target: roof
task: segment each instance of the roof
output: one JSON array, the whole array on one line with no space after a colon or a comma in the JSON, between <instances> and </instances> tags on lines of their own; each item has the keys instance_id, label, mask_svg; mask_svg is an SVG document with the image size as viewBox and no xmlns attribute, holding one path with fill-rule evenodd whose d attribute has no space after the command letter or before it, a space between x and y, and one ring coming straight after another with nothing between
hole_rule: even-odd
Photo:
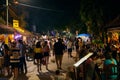
<instances>
[{"instance_id":1,"label":"roof","mask_svg":"<svg viewBox=\"0 0 120 80\"><path fill-rule=\"evenodd\" d=\"M110 22L108 23L110 24L106 24L108 25L104 28L109 32L120 32L120 15L118 16Z\"/></svg>"},{"instance_id":2,"label":"roof","mask_svg":"<svg viewBox=\"0 0 120 80\"><path fill-rule=\"evenodd\" d=\"M15 29L9 26L3 25L4 24L0 24L0 34L13 34L15 31Z\"/></svg>"},{"instance_id":3,"label":"roof","mask_svg":"<svg viewBox=\"0 0 120 80\"><path fill-rule=\"evenodd\" d=\"M106 28L109 28L120 27L120 15L118 16L110 22L107 24Z\"/></svg>"}]
</instances>

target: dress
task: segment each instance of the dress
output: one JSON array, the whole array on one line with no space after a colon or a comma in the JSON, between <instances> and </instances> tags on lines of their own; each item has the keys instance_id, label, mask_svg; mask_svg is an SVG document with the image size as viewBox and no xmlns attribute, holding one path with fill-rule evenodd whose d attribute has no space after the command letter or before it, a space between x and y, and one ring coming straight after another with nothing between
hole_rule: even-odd
<instances>
[{"instance_id":1,"label":"dress","mask_svg":"<svg viewBox=\"0 0 120 80\"><path fill-rule=\"evenodd\" d=\"M43 48L35 48L34 50L35 54L34 58L37 59L42 59L43 58L42 49Z\"/></svg>"},{"instance_id":2,"label":"dress","mask_svg":"<svg viewBox=\"0 0 120 80\"><path fill-rule=\"evenodd\" d=\"M44 50L44 57L49 56L49 50L50 50L48 45L47 45L43 48Z\"/></svg>"}]
</instances>

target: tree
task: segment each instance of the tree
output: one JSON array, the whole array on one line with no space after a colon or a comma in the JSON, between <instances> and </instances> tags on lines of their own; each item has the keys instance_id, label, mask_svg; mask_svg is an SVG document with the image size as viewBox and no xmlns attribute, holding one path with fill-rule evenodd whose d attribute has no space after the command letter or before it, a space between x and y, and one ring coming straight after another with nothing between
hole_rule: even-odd
<instances>
[{"instance_id":1,"label":"tree","mask_svg":"<svg viewBox=\"0 0 120 80\"><path fill-rule=\"evenodd\" d=\"M102 18L103 14L103 11L101 10L103 10L101 6L101 4L102 0L101 2L97 0L86 0L88 1L84 0L81 0L80 9L80 18L83 23L86 23L84 24L88 27L87 28L88 33L97 34L98 35L101 30L101 28L103 24L103 16Z\"/></svg>"},{"instance_id":2,"label":"tree","mask_svg":"<svg viewBox=\"0 0 120 80\"><path fill-rule=\"evenodd\" d=\"M20 27L25 28L27 24L25 20L25 15L23 14L19 16Z\"/></svg>"}]
</instances>

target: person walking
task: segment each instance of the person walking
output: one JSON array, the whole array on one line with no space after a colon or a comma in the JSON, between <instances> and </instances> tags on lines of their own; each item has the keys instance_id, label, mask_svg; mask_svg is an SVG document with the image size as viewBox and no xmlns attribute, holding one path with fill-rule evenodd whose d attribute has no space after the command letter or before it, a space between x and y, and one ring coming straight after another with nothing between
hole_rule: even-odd
<instances>
[{"instance_id":1,"label":"person walking","mask_svg":"<svg viewBox=\"0 0 120 80\"><path fill-rule=\"evenodd\" d=\"M73 44L71 40L69 39L67 43L68 56L68 58L72 57L72 49L73 45L71 44Z\"/></svg>"},{"instance_id":2,"label":"person walking","mask_svg":"<svg viewBox=\"0 0 120 80\"><path fill-rule=\"evenodd\" d=\"M44 65L46 65L46 69L48 69L49 58L50 54L50 49L48 45L48 43L49 42L45 41L43 47L44 55L44 59L46 64Z\"/></svg>"},{"instance_id":3,"label":"person walking","mask_svg":"<svg viewBox=\"0 0 120 80\"><path fill-rule=\"evenodd\" d=\"M11 51L10 58L11 71L14 73L14 79L17 80L19 72L18 69L19 71L20 58L20 51L18 47L16 47L16 42L14 42L10 45L12 45L10 51Z\"/></svg>"},{"instance_id":4,"label":"person walking","mask_svg":"<svg viewBox=\"0 0 120 80\"><path fill-rule=\"evenodd\" d=\"M43 54L43 50L40 42L39 40L36 44L35 48L34 49L34 56L37 62L37 71L39 72L41 69L42 62Z\"/></svg>"},{"instance_id":5,"label":"person walking","mask_svg":"<svg viewBox=\"0 0 120 80\"><path fill-rule=\"evenodd\" d=\"M27 66L25 56L25 45L22 40L18 40L18 44L19 42L18 47L20 51L20 67L21 73L24 73L24 70L26 74L27 72Z\"/></svg>"},{"instance_id":6,"label":"person walking","mask_svg":"<svg viewBox=\"0 0 120 80\"><path fill-rule=\"evenodd\" d=\"M112 51L107 51L105 57L105 59L103 65L103 69L105 73L104 72L103 79L108 77L109 79L113 80L117 80L118 75L114 74L115 75L106 75L109 73L115 73L113 72L118 73L117 67L114 69L112 66L112 70L108 67L111 65L118 65L117 62L117 60L112 57Z\"/></svg>"},{"instance_id":7,"label":"person walking","mask_svg":"<svg viewBox=\"0 0 120 80\"><path fill-rule=\"evenodd\" d=\"M58 69L63 69L61 68L62 64L63 54L63 52L65 49L65 47L63 43L62 44L62 39L60 38L57 40L59 41L54 44L53 57L55 55L56 64Z\"/></svg>"},{"instance_id":8,"label":"person walking","mask_svg":"<svg viewBox=\"0 0 120 80\"><path fill-rule=\"evenodd\" d=\"M7 73L7 75L10 75L10 67L9 69L10 65L10 50L7 44L4 44L4 51L3 49L4 53L4 64L5 72L4 73L8 72Z\"/></svg>"}]
</instances>

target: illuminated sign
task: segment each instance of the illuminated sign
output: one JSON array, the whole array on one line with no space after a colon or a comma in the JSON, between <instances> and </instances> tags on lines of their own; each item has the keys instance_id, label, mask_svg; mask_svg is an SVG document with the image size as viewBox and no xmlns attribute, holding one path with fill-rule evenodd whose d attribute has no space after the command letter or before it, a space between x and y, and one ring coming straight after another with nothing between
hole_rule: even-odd
<instances>
[{"instance_id":1,"label":"illuminated sign","mask_svg":"<svg viewBox=\"0 0 120 80\"><path fill-rule=\"evenodd\" d=\"M13 28L15 28L19 27L19 21L17 20L13 20Z\"/></svg>"}]
</instances>

